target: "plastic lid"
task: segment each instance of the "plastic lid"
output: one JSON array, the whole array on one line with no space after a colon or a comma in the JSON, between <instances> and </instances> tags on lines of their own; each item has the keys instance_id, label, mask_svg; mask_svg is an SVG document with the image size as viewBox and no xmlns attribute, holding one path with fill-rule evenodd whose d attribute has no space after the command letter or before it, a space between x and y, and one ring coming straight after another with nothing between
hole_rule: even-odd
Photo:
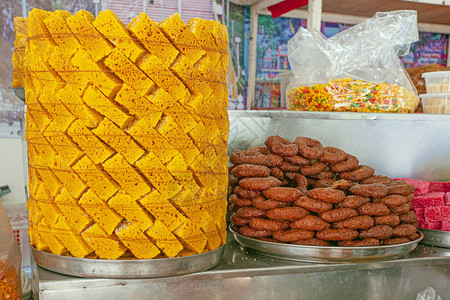
<instances>
[{"instance_id":1,"label":"plastic lid","mask_svg":"<svg viewBox=\"0 0 450 300\"><path fill-rule=\"evenodd\" d=\"M422 73L422 78L431 77L439 77L446 76L446 75L450 76L450 71L438 71L434 72L430 72Z\"/></svg>"},{"instance_id":2,"label":"plastic lid","mask_svg":"<svg viewBox=\"0 0 450 300\"><path fill-rule=\"evenodd\" d=\"M422 98L428 98L432 97L439 98L450 98L450 93L431 93L429 94L420 94L419 97Z\"/></svg>"}]
</instances>

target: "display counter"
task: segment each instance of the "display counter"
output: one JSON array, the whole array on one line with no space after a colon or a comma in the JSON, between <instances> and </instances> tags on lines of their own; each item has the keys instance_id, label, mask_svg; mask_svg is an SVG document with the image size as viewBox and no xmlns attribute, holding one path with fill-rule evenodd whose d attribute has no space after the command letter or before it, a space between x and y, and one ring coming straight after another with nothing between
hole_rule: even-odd
<instances>
[{"instance_id":1,"label":"display counter","mask_svg":"<svg viewBox=\"0 0 450 300\"><path fill-rule=\"evenodd\" d=\"M275 259L246 251L230 237L226 246L223 261L216 267L204 272L182 276L154 279L136 279L132 280L110 279L94 279L70 277L47 271L39 267L34 267L34 295L39 295L40 300L103 299L275 299L415 299L417 293L430 286L437 290L440 295L450 295L450 287L448 283L450 276L450 249L421 245L406 257L397 260L372 263L344 264L314 264Z\"/></svg>"},{"instance_id":2,"label":"display counter","mask_svg":"<svg viewBox=\"0 0 450 300\"><path fill-rule=\"evenodd\" d=\"M276 259L249 252L240 247L230 234L223 260L218 266L205 272L175 277L152 279L93 279L69 277L50 272L39 267L33 266L34 292L35 298L44 299L199 299L414 299L418 293L427 287L433 287L442 296L450 295L450 249L421 245L405 257L397 260L372 263L342 264L325 264L305 263ZM450 117L445 115L409 114L369 114L351 113L267 111L230 111L230 129L229 152L262 144L267 136L277 134L292 139L299 135L319 139L324 145L337 147L358 157L362 163L372 166L378 174L394 177L408 177L425 180L448 180L450 165Z\"/></svg>"}]
</instances>

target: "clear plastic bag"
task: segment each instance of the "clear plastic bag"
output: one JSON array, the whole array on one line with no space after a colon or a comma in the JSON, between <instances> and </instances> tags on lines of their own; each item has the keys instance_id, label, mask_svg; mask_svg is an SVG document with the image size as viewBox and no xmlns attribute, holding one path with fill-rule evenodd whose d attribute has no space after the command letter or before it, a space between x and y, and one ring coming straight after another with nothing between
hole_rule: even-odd
<instances>
[{"instance_id":1,"label":"clear plastic bag","mask_svg":"<svg viewBox=\"0 0 450 300\"><path fill-rule=\"evenodd\" d=\"M398 11L378 13L363 22L335 35L328 39L316 30L301 28L288 43L288 57L294 77L288 89L287 95L289 110L322 110L345 111L374 112L414 112L419 102L416 89L398 57L405 55L409 52L410 44L418 40L417 19L417 11Z\"/></svg>"},{"instance_id":2,"label":"clear plastic bag","mask_svg":"<svg viewBox=\"0 0 450 300\"><path fill-rule=\"evenodd\" d=\"M21 253L6 214L1 203L0 204L0 299L7 299L16 300L21 299L21 282L20 278L21 262Z\"/></svg>"},{"instance_id":3,"label":"clear plastic bag","mask_svg":"<svg viewBox=\"0 0 450 300\"><path fill-rule=\"evenodd\" d=\"M426 289L422 291L417 295L416 300L442 300L442 299L437 293L435 289L431 287L427 287Z\"/></svg>"}]
</instances>

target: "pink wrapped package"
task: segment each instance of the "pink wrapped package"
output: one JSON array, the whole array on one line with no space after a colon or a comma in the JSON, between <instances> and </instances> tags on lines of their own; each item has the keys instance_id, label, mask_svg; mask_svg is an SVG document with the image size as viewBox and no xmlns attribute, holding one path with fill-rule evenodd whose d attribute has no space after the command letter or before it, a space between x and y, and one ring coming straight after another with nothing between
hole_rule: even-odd
<instances>
[{"instance_id":1,"label":"pink wrapped package","mask_svg":"<svg viewBox=\"0 0 450 300\"><path fill-rule=\"evenodd\" d=\"M417 216L420 228L450 231L450 182L429 182L420 180L405 178L398 178L397 180L401 179L407 183L412 185L415 187L414 198L412 202L414 211Z\"/></svg>"},{"instance_id":2,"label":"pink wrapped package","mask_svg":"<svg viewBox=\"0 0 450 300\"><path fill-rule=\"evenodd\" d=\"M403 178L397 178L393 180L402 180L409 184L413 185L415 188L414 196L415 195L423 195L429 192L429 185L430 183L426 181L416 180L417 179Z\"/></svg>"},{"instance_id":3,"label":"pink wrapped package","mask_svg":"<svg viewBox=\"0 0 450 300\"><path fill-rule=\"evenodd\" d=\"M447 192L447 182L429 182L429 188L428 190L430 193L435 192Z\"/></svg>"},{"instance_id":4,"label":"pink wrapped package","mask_svg":"<svg viewBox=\"0 0 450 300\"><path fill-rule=\"evenodd\" d=\"M420 221L425 220L424 213L424 208L417 207L413 209L417 217L418 221Z\"/></svg>"},{"instance_id":5,"label":"pink wrapped package","mask_svg":"<svg viewBox=\"0 0 450 300\"><path fill-rule=\"evenodd\" d=\"M427 207L426 206L424 215L426 221L439 221L450 220L450 206L436 206L432 207Z\"/></svg>"},{"instance_id":6,"label":"pink wrapped package","mask_svg":"<svg viewBox=\"0 0 450 300\"><path fill-rule=\"evenodd\" d=\"M424 208L425 207L437 206L441 206L445 205L444 196L445 198L445 193L441 192L436 192L434 193L429 193L425 195L421 196L415 196L412 203L414 208L420 207Z\"/></svg>"},{"instance_id":7,"label":"pink wrapped package","mask_svg":"<svg viewBox=\"0 0 450 300\"><path fill-rule=\"evenodd\" d=\"M450 221L442 221L442 226L441 230L448 231L450 231Z\"/></svg>"},{"instance_id":8,"label":"pink wrapped package","mask_svg":"<svg viewBox=\"0 0 450 300\"><path fill-rule=\"evenodd\" d=\"M440 221L436 222L426 221L420 221L419 224L419 228L422 228L436 230L442 230L442 222Z\"/></svg>"}]
</instances>

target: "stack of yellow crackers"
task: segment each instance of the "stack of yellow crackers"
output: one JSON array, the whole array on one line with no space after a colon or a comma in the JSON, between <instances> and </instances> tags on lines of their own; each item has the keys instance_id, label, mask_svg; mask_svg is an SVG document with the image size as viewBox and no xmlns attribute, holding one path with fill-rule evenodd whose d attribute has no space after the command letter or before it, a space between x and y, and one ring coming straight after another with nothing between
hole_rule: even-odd
<instances>
[{"instance_id":1,"label":"stack of yellow crackers","mask_svg":"<svg viewBox=\"0 0 450 300\"><path fill-rule=\"evenodd\" d=\"M14 51L12 56L13 72L13 80L12 87L24 87L24 82L23 78L24 74L23 68L27 37L27 31L28 33L27 24L27 18L19 17L14 19L15 40L14 43Z\"/></svg>"},{"instance_id":2,"label":"stack of yellow crackers","mask_svg":"<svg viewBox=\"0 0 450 300\"><path fill-rule=\"evenodd\" d=\"M26 44L24 55L14 54L13 61L17 78L13 85L25 87L27 109L26 118L26 136L29 159L29 198L30 224L29 233L32 247L59 255L107 259L133 258L146 259L192 255L216 249L226 242L227 146L229 124L227 106L228 91L226 81L228 38L226 28L218 23L197 18L184 23L178 13L159 23L153 21L143 12L126 25L111 11L102 11L96 19L90 12L80 11L73 15L63 11L48 12L34 8L27 18L15 18L17 27L29 29L16 32L16 47Z\"/></svg>"}]
</instances>

